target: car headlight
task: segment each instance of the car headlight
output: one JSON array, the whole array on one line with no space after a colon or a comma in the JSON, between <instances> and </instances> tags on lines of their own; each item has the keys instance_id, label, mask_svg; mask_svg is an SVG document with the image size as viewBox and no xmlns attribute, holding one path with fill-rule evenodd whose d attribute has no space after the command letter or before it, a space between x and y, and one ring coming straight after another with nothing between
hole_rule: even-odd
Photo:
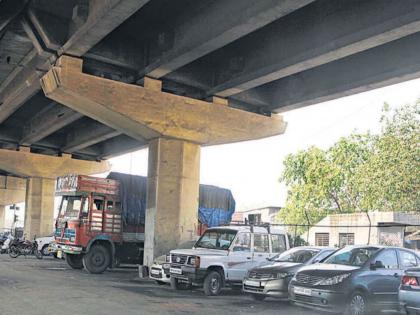
<instances>
[{"instance_id":1,"label":"car headlight","mask_svg":"<svg viewBox=\"0 0 420 315\"><path fill-rule=\"evenodd\" d=\"M346 279L352 274L350 273L346 273L344 274L343 274L328 278L322 280L317 283L316 285L334 285L342 282Z\"/></svg>"},{"instance_id":2,"label":"car headlight","mask_svg":"<svg viewBox=\"0 0 420 315\"><path fill-rule=\"evenodd\" d=\"M201 267L200 266L200 257L196 256L194 257L190 257L189 262L189 264L195 266L197 268Z\"/></svg>"},{"instance_id":3,"label":"car headlight","mask_svg":"<svg viewBox=\"0 0 420 315\"><path fill-rule=\"evenodd\" d=\"M169 263L165 263L162 265L163 269L169 269L170 268L170 264Z\"/></svg>"},{"instance_id":4,"label":"car headlight","mask_svg":"<svg viewBox=\"0 0 420 315\"><path fill-rule=\"evenodd\" d=\"M277 273L276 278L278 279L282 279L293 276L294 275L293 273L285 272L279 272L281 273Z\"/></svg>"}]
</instances>

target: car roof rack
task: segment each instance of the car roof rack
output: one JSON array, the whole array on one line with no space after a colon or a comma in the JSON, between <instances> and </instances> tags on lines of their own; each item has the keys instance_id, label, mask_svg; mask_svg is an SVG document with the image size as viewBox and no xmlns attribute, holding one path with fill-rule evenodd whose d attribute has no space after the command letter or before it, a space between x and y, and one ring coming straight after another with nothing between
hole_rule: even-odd
<instances>
[{"instance_id":1,"label":"car roof rack","mask_svg":"<svg viewBox=\"0 0 420 315\"><path fill-rule=\"evenodd\" d=\"M266 228L269 234L271 234L271 224L267 222L265 223L261 223L257 224L251 223L246 219L245 218L245 222L239 221L232 221L228 224L221 225L224 226L246 226L250 227L252 234L254 231L254 227L261 227Z\"/></svg>"}]
</instances>

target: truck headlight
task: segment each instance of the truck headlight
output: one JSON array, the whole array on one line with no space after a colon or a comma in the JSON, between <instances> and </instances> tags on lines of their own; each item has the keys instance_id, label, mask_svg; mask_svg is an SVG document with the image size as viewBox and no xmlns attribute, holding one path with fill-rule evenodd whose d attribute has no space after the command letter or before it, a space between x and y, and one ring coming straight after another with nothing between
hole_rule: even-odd
<instances>
[{"instance_id":1,"label":"truck headlight","mask_svg":"<svg viewBox=\"0 0 420 315\"><path fill-rule=\"evenodd\" d=\"M191 257L189 260L189 264L195 266L193 267L199 268L200 266L200 257L196 256L195 257Z\"/></svg>"},{"instance_id":2,"label":"truck headlight","mask_svg":"<svg viewBox=\"0 0 420 315\"><path fill-rule=\"evenodd\" d=\"M317 283L316 285L334 285L342 282L346 279L352 274L350 273L346 273L344 274L343 274L328 278L322 280Z\"/></svg>"}]
</instances>

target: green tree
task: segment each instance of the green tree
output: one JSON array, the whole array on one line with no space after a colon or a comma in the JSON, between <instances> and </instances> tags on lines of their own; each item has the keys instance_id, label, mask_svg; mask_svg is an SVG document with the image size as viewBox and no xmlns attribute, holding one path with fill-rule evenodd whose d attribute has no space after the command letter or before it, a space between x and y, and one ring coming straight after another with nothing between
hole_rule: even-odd
<instances>
[{"instance_id":1,"label":"green tree","mask_svg":"<svg viewBox=\"0 0 420 315\"><path fill-rule=\"evenodd\" d=\"M420 132L419 113L419 103L412 105L407 105L391 113L386 105L382 121L383 127L380 135L362 134L354 134L348 137L339 139L331 148L324 150L314 147L287 156L284 162L284 169L281 179L289 188L288 196L285 208L278 217L281 221L291 224L314 224L330 213L346 213L376 210L391 211L411 211L419 209L419 184L420 172L419 137Z\"/></svg>"}]
</instances>

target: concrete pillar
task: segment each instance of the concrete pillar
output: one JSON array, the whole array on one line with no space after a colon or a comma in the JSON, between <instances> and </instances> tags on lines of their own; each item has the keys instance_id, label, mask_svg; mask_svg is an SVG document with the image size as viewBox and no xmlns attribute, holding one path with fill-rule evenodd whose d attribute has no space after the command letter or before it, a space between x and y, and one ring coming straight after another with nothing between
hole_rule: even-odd
<instances>
[{"instance_id":1,"label":"concrete pillar","mask_svg":"<svg viewBox=\"0 0 420 315\"><path fill-rule=\"evenodd\" d=\"M39 237L48 235L53 232L54 206L55 179L33 177L28 179L27 178L27 183L25 207L25 220L24 227L27 240L28 239L33 239L34 236Z\"/></svg>"},{"instance_id":2,"label":"concrete pillar","mask_svg":"<svg viewBox=\"0 0 420 315\"><path fill-rule=\"evenodd\" d=\"M186 141L160 138L150 142L149 147L148 176L148 189L145 231L145 254L144 264L150 266L154 258L165 253L174 248L182 242L194 239L197 227L198 217L199 178L200 158L200 146Z\"/></svg>"},{"instance_id":3,"label":"concrete pillar","mask_svg":"<svg viewBox=\"0 0 420 315\"><path fill-rule=\"evenodd\" d=\"M4 205L0 205L0 232L3 232L5 229L6 228L5 223L5 207Z\"/></svg>"}]
</instances>

